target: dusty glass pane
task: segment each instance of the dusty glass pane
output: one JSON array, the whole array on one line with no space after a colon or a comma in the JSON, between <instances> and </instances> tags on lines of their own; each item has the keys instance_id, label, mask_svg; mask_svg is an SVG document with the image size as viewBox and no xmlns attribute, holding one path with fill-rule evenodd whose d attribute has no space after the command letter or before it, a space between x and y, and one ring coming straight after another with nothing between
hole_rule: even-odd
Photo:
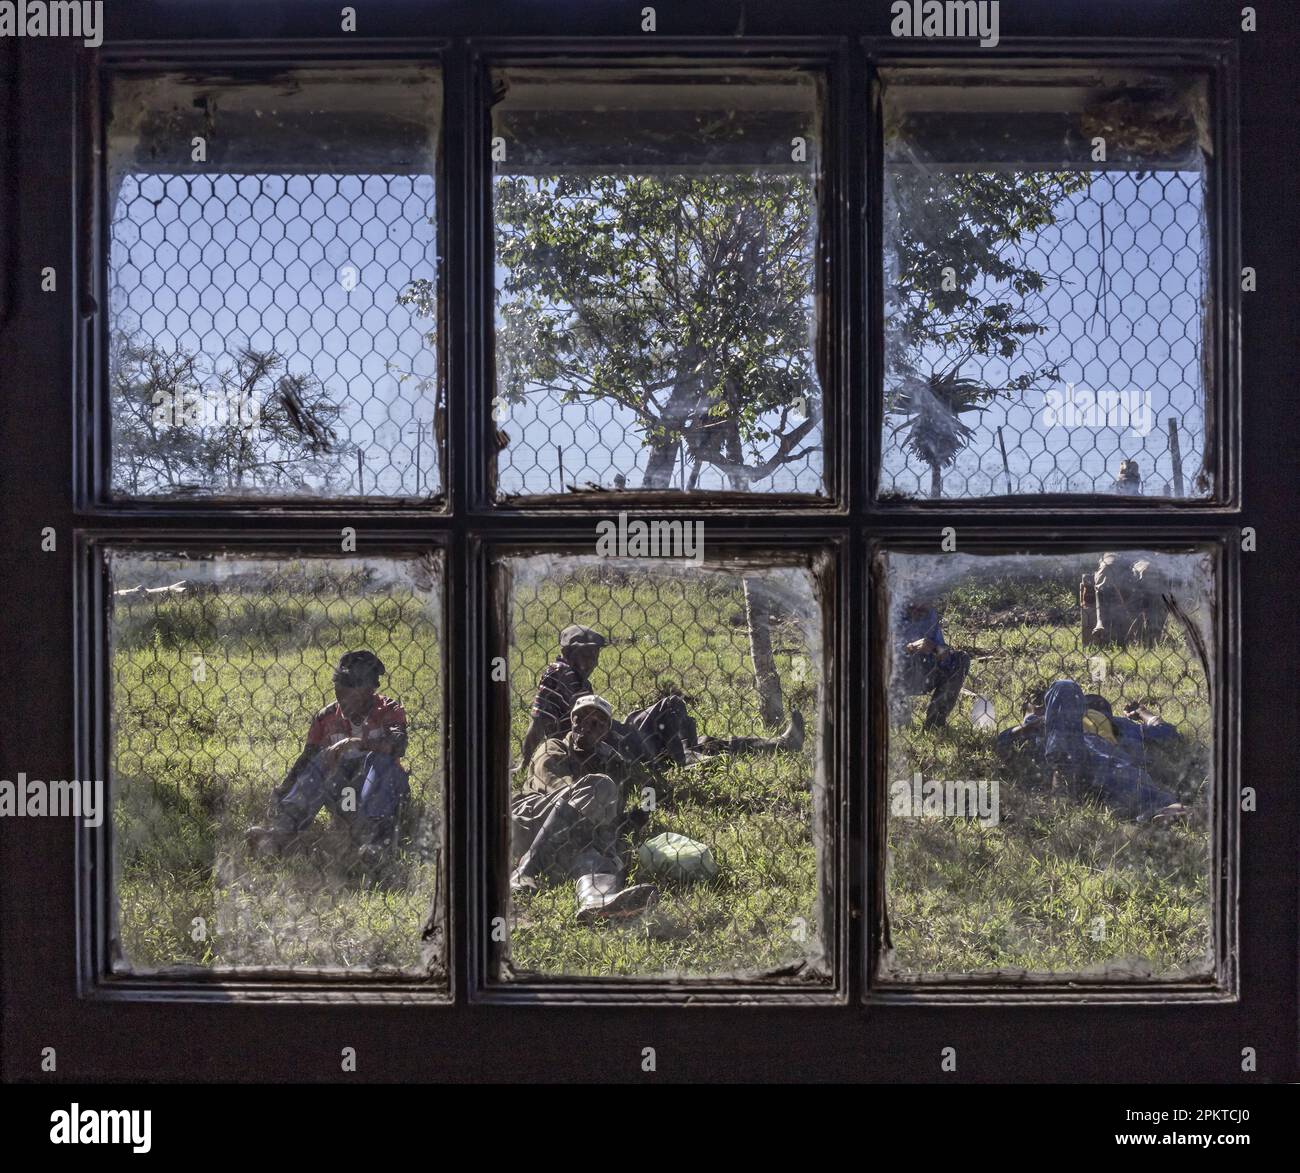
<instances>
[{"instance_id":1,"label":"dusty glass pane","mask_svg":"<svg viewBox=\"0 0 1300 1173\"><path fill-rule=\"evenodd\" d=\"M493 129L496 296L495 366L496 491L499 498L624 489L823 494L822 384L818 352L819 117L817 83L805 73L512 69L497 74Z\"/></svg>"},{"instance_id":2,"label":"dusty glass pane","mask_svg":"<svg viewBox=\"0 0 1300 1173\"><path fill-rule=\"evenodd\" d=\"M175 557L115 551L111 556L111 803L116 902L115 969L135 973L183 968L382 971L445 974L445 945L441 907L443 779L441 593L440 561L383 559L290 560L249 557Z\"/></svg>"},{"instance_id":3,"label":"dusty glass pane","mask_svg":"<svg viewBox=\"0 0 1300 1173\"><path fill-rule=\"evenodd\" d=\"M881 975L895 979L977 974L1179 979L1212 973L1211 898L1213 591L1209 555L1125 551L1076 555L887 554L889 676L887 904L892 948L882 958Z\"/></svg>"},{"instance_id":4,"label":"dusty glass pane","mask_svg":"<svg viewBox=\"0 0 1300 1173\"><path fill-rule=\"evenodd\" d=\"M502 953L501 976L796 978L815 983L828 981L824 763L820 740L823 668L821 607L816 576L806 568L723 568L631 558L539 557L508 559L509 689L511 754L510 936Z\"/></svg>"},{"instance_id":5,"label":"dusty glass pane","mask_svg":"<svg viewBox=\"0 0 1300 1173\"><path fill-rule=\"evenodd\" d=\"M116 496L185 498L432 497L441 493L443 417L437 354L435 184L439 103L438 75L425 69L387 67L382 72L295 70L249 81L170 75L118 77L114 82L108 165L109 263L109 368L112 421L111 488Z\"/></svg>"},{"instance_id":6,"label":"dusty glass pane","mask_svg":"<svg viewBox=\"0 0 1300 1173\"><path fill-rule=\"evenodd\" d=\"M1062 71L1015 74L997 81L927 70L889 71L884 92L885 412L879 492L885 497L949 499L1039 493L1195 498L1211 497L1213 456L1206 426L1210 358L1206 168L1210 156L1204 83L1194 78Z\"/></svg>"}]
</instances>

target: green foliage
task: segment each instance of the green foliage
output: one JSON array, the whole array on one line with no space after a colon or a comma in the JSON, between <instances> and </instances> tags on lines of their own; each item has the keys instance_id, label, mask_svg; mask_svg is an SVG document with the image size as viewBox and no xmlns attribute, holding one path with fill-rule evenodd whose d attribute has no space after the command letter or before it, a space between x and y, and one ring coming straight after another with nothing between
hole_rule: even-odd
<instances>
[{"instance_id":1,"label":"green foliage","mask_svg":"<svg viewBox=\"0 0 1300 1173\"><path fill-rule=\"evenodd\" d=\"M1087 188L1090 181L1086 172L1004 172L950 171L917 165L890 169L887 202L890 293L895 303L887 320L887 359L891 373L915 373L918 353L929 347L940 347L949 360L974 355L1013 357L1023 342L1047 328L1027 317L1022 300L1045 289L1045 279L1015 246L1056 221L1057 208L1070 196ZM945 289L944 269L953 270L952 289Z\"/></svg>"},{"instance_id":2,"label":"green foliage","mask_svg":"<svg viewBox=\"0 0 1300 1173\"><path fill-rule=\"evenodd\" d=\"M307 375L284 371L284 359L276 352L245 348L216 360L179 346L169 351L151 341L118 332L113 338L111 364L113 411L112 483L118 491L138 495L255 489L283 491L327 488L336 463L329 455L337 450L336 424L342 412L319 381ZM187 412L204 422L186 422Z\"/></svg>"},{"instance_id":3,"label":"green foliage","mask_svg":"<svg viewBox=\"0 0 1300 1173\"><path fill-rule=\"evenodd\" d=\"M812 184L803 176L770 174L692 176L563 176L539 179L500 178L494 188L498 263L507 271L499 296L496 342L500 394L515 403L539 388L556 390L565 401L608 398L635 414L644 442L661 454L672 454L683 438L696 462L706 461L743 480L763 479L782 463L805 456L798 446L814 425L820 389L810 344L817 211ZM760 458L758 448L771 439L778 440L777 457ZM652 458L646 483L653 486L662 471ZM762 420L773 409L781 413L775 431Z\"/></svg>"},{"instance_id":4,"label":"green foliage","mask_svg":"<svg viewBox=\"0 0 1300 1173\"><path fill-rule=\"evenodd\" d=\"M942 374L935 373L925 379L910 377L904 380L891 402L891 411L904 417L894 432L907 428L907 446L920 458L934 468L945 468L954 462L975 431L960 418L966 412L983 410L986 402L996 397L996 391L974 380L961 378L955 370Z\"/></svg>"},{"instance_id":5,"label":"green foliage","mask_svg":"<svg viewBox=\"0 0 1300 1173\"><path fill-rule=\"evenodd\" d=\"M961 417L999 397L1010 397L1058 374L1055 363L1025 371L998 388L961 376L962 365L972 357L995 355L1008 360L1048 327L1027 313L1025 300L1045 289L1045 277L1024 258L1023 240L1056 221L1057 209L1070 196L1088 187L1089 175L1081 172L955 172L918 165L890 169L886 201L889 311L886 316L887 413L901 419L893 432L906 431L905 446L934 470L933 496L939 496L939 470L952 465L975 431ZM920 373L926 362L943 367Z\"/></svg>"}]
</instances>

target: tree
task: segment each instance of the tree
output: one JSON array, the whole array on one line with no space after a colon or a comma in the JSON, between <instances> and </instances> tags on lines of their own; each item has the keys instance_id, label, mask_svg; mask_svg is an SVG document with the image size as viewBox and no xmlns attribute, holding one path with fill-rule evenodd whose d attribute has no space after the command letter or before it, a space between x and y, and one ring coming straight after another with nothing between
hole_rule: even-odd
<instances>
[{"instance_id":1,"label":"tree","mask_svg":"<svg viewBox=\"0 0 1300 1173\"><path fill-rule=\"evenodd\" d=\"M812 184L801 175L744 174L717 176L585 176L498 179L496 190L497 257L506 272L500 291L497 342L499 393L513 403L538 390L556 390L564 401L610 399L634 414L648 451L643 488L667 488L683 441L694 467L692 485L704 464L714 465L739 490L816 451L807 441L820 419L820 389L810 341L813 312L815 213Z\"/></svg>"},{"instance_id":2,"label":"tree","mask_svg":"<svg viewBox=\"0 0 1300 1173\"><path fill-rule=\"evenodd\" d=\"M802 174L506 177L496 181L497 260L502 269L496 344L499 394L512 403L540 390L556 391L565 403L606 398L634 415L648 454L642 487L667 488L683 442L693 464L691 488L705 463L718 470L740 490L817 451L809 438L820 421L821 393L809 331L814 314L817 211L813 183ZM960 358L996 354L1008 358L1045 327L1027 314L1023 301L1046 281L1013 247L1054 220L1060 201L1087 185L1086 173L951 172L908 166L892 171L887 210L892 265L887 333L888 412L905 418L923 402L915 381L927 354L942 352L947 377L960 379ZM426 317L435 314L433 286L417 281L402 296ZM984 398L1025 390L1054 371L1047 367L1024 373ZM935 428L934 402L923 417L911 416L922 432ZM918 453L928 445L919 431L906 441Z\"/></svg>"},{"instance_id":3,"label":"tree","mask_svg":"<svg viewBox=\"0 0 1300 1173\"><path fill-rule=\"evenodd\" d=\"M1048 329L1026 311L1026 298L1045 289L1045 277L1027 262L1017 247L1025 237L1055 223L1060 203L1090 184L1086 172L1051 173L950 171L909 164L890 170L885 202L887 250L885 337L886 413L902 420L890 434L906 431L904 445L932 467L931 497L940 496L943 468L951 466L974 432L960 416L1059 376L1055 363L1024 371L998 388L961 376L962 364L977 356L1014 357L1026 342Z\"/></svg>"},{"instance_id":4,"label":"tree","mask_svg":"<svg viewBox=\"0 0 1300 1173\"><path fill-rule=\"evenodd\" d=\"M283 372L284 360L278 353L247 348L215 361L179 346L169 351L142 337L118 333L113 340L110 366L113 410L112 485L128 493L168 495L253 488L281 491L326 490L337 473L339 453L335 425L341 413L319 381L308 375Z\"/></svg>"},{"instance_id":5,"label":"tree","mask_svg":"<svg viewBox=\"0 0 1300 1173\"><path fill-rule=\"evenodd\" d=\"M935 372L925 378L909 374L902 377L890 403L890 411L902 417L902 422L893 429L892 435L907 429L906 447L931 467L931 497L937 499L942 493L942 469L952 465L973 434L973 429L960 418L965 412L985 410L986 403L998 395L998 391L974 380L960 377L957 367L945 372Z\"/></svg>"}]
</instances>

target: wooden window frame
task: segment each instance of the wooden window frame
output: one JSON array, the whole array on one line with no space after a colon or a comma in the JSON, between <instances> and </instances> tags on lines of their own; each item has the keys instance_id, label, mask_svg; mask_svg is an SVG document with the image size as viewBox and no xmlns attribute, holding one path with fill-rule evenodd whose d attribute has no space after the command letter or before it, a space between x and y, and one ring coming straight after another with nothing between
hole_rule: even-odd
<instances>
[{"instance_id":1,"label":"wooden window frame","mask_svg":"<svg viewBox=\"0 0 1300 1173\"><path fill-rule=\"evenodd\" d=\"M49 39L0 46L0 62L16 57L16 128L0 141L7 156L0 218L17 227L0 313L11 383L0 409L5 447L3 540L14 553L4 640L4 711L25 715L7 749L6 775L59 776L104 766L103 619L93 553L116 542L198 549L337 551L340 525L358 526L358 556L444 547L447 679L467 684L448 693L449 996L427 997L407 984L174 981L108 990L101 968L102 890L94 842L61 820L0 820L0 975L5 1003L0 1072L6 1080L40 1080L40 1048L59 1048L58 1080L330 1079L341 1043L356 1039L373 1056L361 1079L638 1079L642 1046L655 1045L660 1069L682 1079L938 1080L940 1047L960 1049L963 1078L1036 1082L1170 1079L1209 1082L1297 1078L1297 795L1278 743L1295 745L1296 685L1274 658L1294 643L1294 600L1284 552L1295 531L1282 470L1300 442L1296 413L1279 408L1292 376L1283 347L1297 303L1284 279L1244 303L1237 274L1244 263L1275 268L1289 241L1271 181L1291 123L1285 35L1241 33L1236 8L1201 0L1150 6L1095 0L1004 10L1000 47L891 38L888 6L768 1L660 10L662 33L642 35L632 10L567 0L494 6L367 5L365 35L339 35L336 10L284 0L202 10L158 0L107 12L108 37L98 53ZM570 549L590 541L608 500L524 510L490 503L483 445L491 378L491 230L484 79L492 61L578 61L604 59L821 61L829 75L822 161L833 194L831 271L834 422L827 413L826 505L655 500L654 515L705 518L720 542L758 548L817 543L836 549L836 606L825 617L842 659L834 668L841 950L833 1003L790 1004L759 990L683 999L680 989L488 992L482 978L484 902L493 896L483 848L490 599L488 551L543 542ZM102 144L102 69L217 65L229 69L399 59L440 63L444 87L440 216L448 425L446 511L317 502L279 509L105 503L97 464L103 417L101 263L106 235L94 165ZM880 929L881 741L873 733L883 702L871 559L878 548L938 548L940 526L956 525L962 549L1218 546L1225 602L1218 651L1228 671L1217 699L1220 823L1221 968L1212 985L1195 993L1114 983L1094 993L975 982L963 991L883 988L871 978ZM1172 503L1028 496L1010 501L877 502L882 376L878 67L939 62L973 67L1102 61L1209 69L1214 79L1213 253L1215 500ZM1257 812L1229 814L1241 785L1256 788ZM37 293L42 265L59 269L57 294ZM1257 1075L1240 1070L1244 1046L1258 1050ZM57 551L38 552L42 526L56 531ZM1260 552L1242 553L1239 532L1255 529ZM1282 9L1261 3L1261 24Z\"/></svg>"}]
</instances>

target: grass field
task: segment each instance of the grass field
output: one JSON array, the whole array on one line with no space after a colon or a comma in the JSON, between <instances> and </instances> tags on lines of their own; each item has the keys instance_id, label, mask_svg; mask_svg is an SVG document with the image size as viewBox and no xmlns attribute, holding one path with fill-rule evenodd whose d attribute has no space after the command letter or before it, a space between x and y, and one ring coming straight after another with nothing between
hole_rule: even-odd
<instances>
[{"instance_id":1,"label":"grass field","mask_svg":"<svg viewBox=\"0 0 1300 1173\"><path fill-rule=\"evenodd\" d=\"M252 579L248 560L217 587L117 599L113 625L114 823L122 966L139 971L178 966L443 970L442 936L423 945L421 932L439 900L437 855L442 833L442 676L436 594L403 575L380 576L339 559L329 570L298 563L271 578ZM978 971L1184 973L1205 968L1209 944L1207 797L1210 713L1204 672L1173 628L1153 650L1109 653L1106 680L1094 686L1114 702L1141 698L1185 729L1192 752L1181 786L1194 818L1164 829L1137 825L1034 784L1004 781L997 827L958 819L890 819L888 887L893 952L886 966L896 976ZM720 868L716 880L688 887L665 883L659 912L629 928L577 926L572 884L549 885L514 907L506 973L638 977L797 973L813 981L826 974L815 745L800 753L716 761L673 774L643 836L670 829L710 844ZM622 717L675 687L687 696L704 734L762 733L738 574L669 569L631 577L618 564L515 562L510 671L512 754L518 753L537 676L555 654L558 631L571 621L594 625L613 640L592 679ZM382 691L403 701L410 720L411 834L383 883L355 872L342 837L323 814L297 853L275 861L249 858L243 832L265 816L267 798L298 753L313 714L332 699L331 671L342 651L369 647L390 666ZM944 633L975 657L967 688L994 701L998 729L1015 723L1026 687L1065 675L1086 681L1092 666L1079 647L1072 572L1037 578L971 577L947 590ZM785 696L817 728L820 628L809 575L786 570L765 577L778 603L772 637ZM923 734L915 721L890 739L890 778L1000 778L990 733L970 726L967 697L945 730ZM194 565L116 557L115 587L184 579Z\"/></svg>"},{"instance_id":2,"label":"grass field","mask_svg":"<svg viewBox=\"0 0 1300 1173\"><path fill-rule=\"evenodd\" d=\"M229 577L216 589L192 583L184 595L131 595L116 601L113 629L114 818L121 965L137 972L180 966L405 970L444 967L440 934L422 954L421 933L437 891L436 864L442 809L442 676L435 596L401 579L380 582L360 564L337 560L328 569L308 563L289 566L269 580L249 577L267 568L250 561L224 564ZM377 883L351 868L345 838L323 813L303 840L302 850L277 861L251 858L243 842L248 825L265 820L268 798L301 750L311 718L333 698L332 671L343 651L373 649L390 670L380 690L403 701L408 713L411 801L407 839L385 883ZM193 577L195 565L116 557L112 566L115 587Z\"/></svg>"},{"instance_id":3,"label":"grass field","mask_svg":"<svg viewBox=\"0 0 1300 1173\"><path fill-rule=\"evenodd\" d=\"M893 978L988 971L1179 976L1204 972L1210 965L1210 843L1207 831L1211 724L1208 689L1203 668L1172 621L1157 646L1105 652L1105 680L1090 680L1097 652L1082 652L1075 592L1079 569L1040 576L1026 558L1021 572L969 576L948 592L942 606L946 641L974 654L966 689L993 702L999 731L1020 723L1023 694L1033 685L1068 677L1105 696L1119 714L1123 700L1140 700L1180 727L1188 742L1177 790L1192 812L1186 821L1160 827L1120 819L1101 803L1077 801L1034 780L1002 780L999 826L958 818L890 818L887 887L893 954L882 968ZM974 729L968 717L972 698L966 696L944 729L922 733L919 720L924 698L915 700L916 720L891 736L889 779L1000 779L1004 771L992 749L993 733Z\"/></svg>"},{"instance_id":4,"label":"grass field","mask_svg":"<svg viewBox=\"0 0 1300 1173\"><path fill-rule=\"evenodd\" d=\"M801 753L717 760L667 775L672 798L656 805L643 837L673 830L709 845L720 868L716 880L685 886L658 881L662 898L655 914L628 927L578 927L573 884L556 884L524 897L514 911L508 963L514 971L578 976L749 975L792 969L811 979L825 974L818 895L818 849L814 826L814 751L811 739ZM737 574L695 571L684 577L666 571L649 578L644 561L631 564L635 577L600 559L554 567L539 559L516 574L513 614L512 749L516 756L528 723L528 710L539 673L556 654L559 630L573 621L594 627L612 640L593 675L593 684L622 718L675 688L685 695L704 735L763 734L744 618L743 582ZM786 604L773 627L773 646L786 704L800 709L815 730L820 633L810 575L793 570L764 577L771 593ZM634 861L629 882L639 879Z\"/></svg>"}]
</instances>

